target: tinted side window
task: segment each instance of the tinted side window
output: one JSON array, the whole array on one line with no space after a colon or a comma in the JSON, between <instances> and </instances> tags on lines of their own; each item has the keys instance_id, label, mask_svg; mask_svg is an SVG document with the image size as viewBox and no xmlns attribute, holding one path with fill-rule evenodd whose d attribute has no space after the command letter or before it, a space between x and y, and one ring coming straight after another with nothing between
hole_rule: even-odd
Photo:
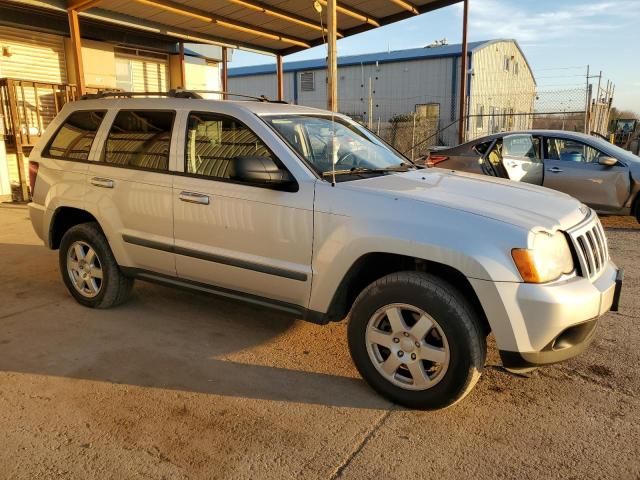
<instances>
[{"instance_id":1,"label":"tinted side window","mask_svg":"<svg viewBox=\"0 0 640 480\"><path fill-rule=\"evenodd\" d=\"M586 163L597 162L601 154L601 152L594 148L581 142L568 139L554 138L547 138L546 143L546 150L545 154L547 159Z\"/></svg>"},{"instance_id":2,"label":"tinted side window","mask_svg":"<svg viewBox=\"0 0 640 480\"><path fill-rule=\"evenodd\" d=\"M215 178L229 179L232 171L231 166L235 158L242 156L260 156L272 158L278 164L265 145L248 127L236 120L208 113L191 113L188 119L188 127L186 147L186 159L185 172Z\"/></svg>"},{"instance_id":3,"label":"tinted side window","mask_svg":"<svg viewBox=\"0 0 640 480\"><path fill-rule=\"evenodd\" d=\"M105 111L78 111L71 114L54 135L43 155L53 158L83 160L87 160L97 131L99 128L105 115Z\"/></svg>"},{"instance_id":4,"label":"tinted side window","mask_svg":"<svg viewBox=\"0 0 640 480\"><path fill-rule=\"evenodd\" d=\"M110 163L118 165L165 171L168 170L171 138L173 124L175 113L168 111L120 111L116 116L105 144L104 161Z\"/></svg>"}]
</instances>

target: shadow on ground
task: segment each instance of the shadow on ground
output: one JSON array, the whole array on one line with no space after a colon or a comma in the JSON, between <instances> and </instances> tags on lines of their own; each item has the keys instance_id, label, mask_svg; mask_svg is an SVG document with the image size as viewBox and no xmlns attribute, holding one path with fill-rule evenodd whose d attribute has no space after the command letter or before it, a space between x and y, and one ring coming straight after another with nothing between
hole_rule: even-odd
<instances>
[{"instance_id":1,"label":"shadow on ground","mask_svg":"<svg viewBox=\"0 0 640 480\"><path fill-rule=\"evenodd\" d=\"M36 374L229 396L363 408L389 408L389 404L376 395L359 379L274 366L273 358L268 359L271 367L225 360L225 356L271 342L291 328L296 322L277 313L239 303L138 282L132 299L124 305L111 310L91 310L78 305L63 287L56 266L57 254L39 246L0 244L0 258L16 260L6 263L0 274L1 284L10 283L11 287L0 292L0 370ZM21 306L10 308L6 313L4 308L12 304ZM324 362L333 361L329 352Z\"/></svg>"}]
</instances>

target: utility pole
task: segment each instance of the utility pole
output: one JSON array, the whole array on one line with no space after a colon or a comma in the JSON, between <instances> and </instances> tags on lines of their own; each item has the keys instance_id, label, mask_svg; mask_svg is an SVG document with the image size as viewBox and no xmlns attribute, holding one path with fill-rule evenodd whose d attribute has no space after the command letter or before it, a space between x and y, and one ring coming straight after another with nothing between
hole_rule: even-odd
<instances>
[{"instance_id":1,"label":"utility pole","mask_svg":"<svg viewBox=\"0 0 640 480\"><path fill-rule=\"evenodd\" d=\"M466 94L467 86L467 59L468 51L467 36L468 14L468 0L464 0L463 19L463 30L461 60L460 85L459 112L459 124L458 128L459 132L459 143L463 143L465 139Z\"/></svg>"},{"instance_id":2,"label":"utility pole","mask_svg":"<svg viewBox=\"0 0 640 480\"><path fill-rule=\"evenodd\" d=\"M327 31L328 35L327 80L327 109L333 112L338 112L337 63L337 25L336 0L327 0Z\"/></svg>"}]
</instances>

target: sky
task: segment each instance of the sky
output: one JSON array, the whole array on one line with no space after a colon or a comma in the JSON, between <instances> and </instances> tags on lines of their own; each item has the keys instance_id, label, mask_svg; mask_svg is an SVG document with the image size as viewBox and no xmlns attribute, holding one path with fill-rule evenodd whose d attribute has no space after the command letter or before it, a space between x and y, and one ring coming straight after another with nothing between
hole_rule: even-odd
<instances>
[{"instance_id":1,"label":"sky","mask_svg":"<svg viewBox=\"0 0 640 480\"><path fill-rule=\"evenodd\" d=\"M640 0L469 0L469 41L487 40L497 38L512 38L518 41L533 70L540 91L584 87L587 64L595 75L602 71L604 80L611 80L615 85L614 104L618 109L632 110L640 114ZM451 44L461 42L462 3L337 41L339 56L420 47L444 38ZM275 62L274 57L236 50L230 68ZM285 61L326 57L326 45L285 57ZM590 81L597 83L597 78Z\"/></svg>"}]
</instances>

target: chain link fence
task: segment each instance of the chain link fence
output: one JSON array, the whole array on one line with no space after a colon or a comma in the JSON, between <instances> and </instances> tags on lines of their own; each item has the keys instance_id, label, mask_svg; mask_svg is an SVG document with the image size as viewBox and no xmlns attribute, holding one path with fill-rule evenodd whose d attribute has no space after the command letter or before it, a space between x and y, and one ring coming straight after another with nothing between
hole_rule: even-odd
<instances>
[{"instance_id":1,"label":"chain link fence","mask_svg":"<svg viewBox=\"0 0 640 480\"><path fill-rule=\"evenodd\" d=\"M606 134L611 98L591 98L589 90L582 88L547 90L504 94L500 92L481 95L471 94L464 124L464 134L465 142L495 133L533 129L547 129ZM445 97L419 97L408 99L372 98L341 99L341 111L355 119L377 134L395 148L410 157L419 158L427 154L436 145L458 145L458 108L457 98Z\"/></svg>"}]
</instances>

